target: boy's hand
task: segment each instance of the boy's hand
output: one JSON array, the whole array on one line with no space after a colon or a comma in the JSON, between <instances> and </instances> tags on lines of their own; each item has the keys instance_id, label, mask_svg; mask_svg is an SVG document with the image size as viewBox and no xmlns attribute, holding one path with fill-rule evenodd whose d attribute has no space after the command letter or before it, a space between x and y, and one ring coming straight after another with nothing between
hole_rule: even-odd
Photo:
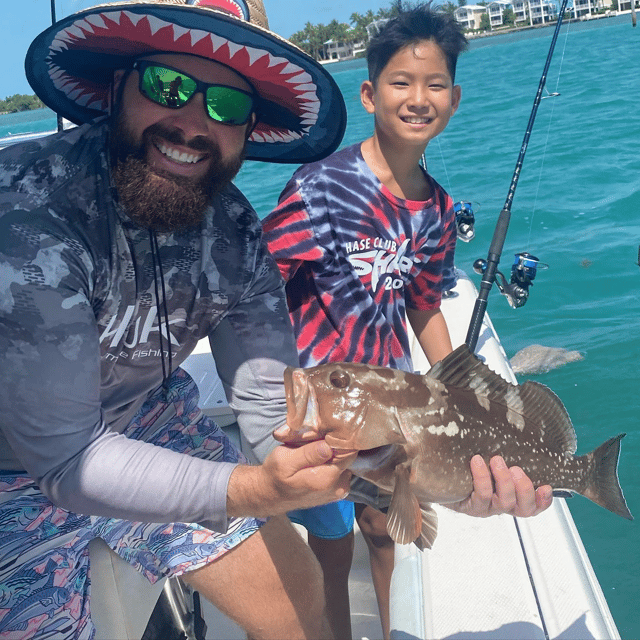
<instances>
[{"instance_id":1,"label":"boy's hand","mask_svg":"<svg viewBox=\"0 0 640 640\"><path fill-rule=\"evenodd\" d=\"M471 467L474 483L473 493L466 499L458 503L446 506L456 511L478 517L486 517L504 513L519 517L528 517L537 515L549 507L552 502L552 487L545 485L534 489L532 482L518 466L508 468L504 461L499 455L490 459L490 470L481 456L477 455L471 459Z\"/></svg>"}]
</instances>

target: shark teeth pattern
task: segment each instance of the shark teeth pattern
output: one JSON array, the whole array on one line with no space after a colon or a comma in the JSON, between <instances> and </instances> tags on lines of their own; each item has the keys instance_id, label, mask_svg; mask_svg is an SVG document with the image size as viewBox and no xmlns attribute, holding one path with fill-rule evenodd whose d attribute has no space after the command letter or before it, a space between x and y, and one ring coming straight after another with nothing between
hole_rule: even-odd
<instances>
[{"instance_id":1,"label":"shark teeth pattern","mask_svg":"<svg viewBox=\"0 0 640 640\"><path fill-rule=\"evenodd\" d=\"M259 94L275 102L283 103L298 118L299 130L270 126L260 121L249 139L254 142L267 143L290 142L304 137L317 122L320 105L317 86L308 72L283 57L273 55L265 50L236 43L218 35L169 23L155 16L139 14L126 10L106 11L77 20L57 34L50 45L47 60L50 78L56 89L81 106L106 111L108 96L104 87L66 72L56 61L56 56L73 49L79 41L86 50L87 38L96 43L95 50L99 53L112 47L113 40L122 30L126 30L128 45L125 53L135 56L151 51L185 51L183 39L188 38L193 54L206 57L216 53L216 60L224 64L229 64L251 80Z\"/></svg>"}]
</instances>

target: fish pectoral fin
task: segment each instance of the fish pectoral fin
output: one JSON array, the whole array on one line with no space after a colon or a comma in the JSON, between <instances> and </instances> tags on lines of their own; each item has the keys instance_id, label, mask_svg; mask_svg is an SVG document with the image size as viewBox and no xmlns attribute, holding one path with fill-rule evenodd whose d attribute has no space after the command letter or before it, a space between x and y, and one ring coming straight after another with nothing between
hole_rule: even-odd
<instances>
[{"instance_id":1,"label":"fish pectoral fin","mask_svg":"<svg viewBox=\"0 0 640 640\"><path fill-rule=\"evenodd\" d=\"M438 520L437 514L433 508L430 505L422 506L421 512L422 518L422 524L421 535L414 542L417 547L421 550L427 549L431 549L437 536Z\"/></svg>"},{"instance_id":2,"label":"fish pectoral fin","mask_svg":"<svg viewBox=\"0 0 640 640\"><path fill-rule=\"evenodd\" d=\"M399 466L396 470L396 479L393 493L387 516L387 530L391 538L398 544L408 544L414 541L420 536L422 528L422 512L417 499L411 489L409 480L410 474L409 468Z\"/></svg>"}]
</instances>

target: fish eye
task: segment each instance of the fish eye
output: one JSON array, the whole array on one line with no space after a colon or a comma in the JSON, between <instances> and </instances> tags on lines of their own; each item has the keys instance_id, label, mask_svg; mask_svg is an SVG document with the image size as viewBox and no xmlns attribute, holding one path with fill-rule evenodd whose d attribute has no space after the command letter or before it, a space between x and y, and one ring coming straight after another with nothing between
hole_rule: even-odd
<instances>
[{"instance_id":1,"label":"fish eye","mask_svg":"<svg viewBox=\"0 0 640 640\"><path fill-rule=\"evenodd\" d=\"M350 378L348 374L342 371L332 371L329 377L329 381L335 388L342 389L346 388L349 384Z\"/></svg>"}]
</instances>

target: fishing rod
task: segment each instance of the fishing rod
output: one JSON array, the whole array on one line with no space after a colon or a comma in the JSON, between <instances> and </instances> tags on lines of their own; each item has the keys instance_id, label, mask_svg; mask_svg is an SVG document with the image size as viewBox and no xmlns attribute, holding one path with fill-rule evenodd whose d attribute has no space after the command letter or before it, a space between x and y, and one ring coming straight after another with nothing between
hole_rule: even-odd
<instances>
[{"instance_id":1,"label":"fishing rod","mask_svg":"<svg viewBox=\"0 0 640 640\"><path fill-rule=\"evenodd\" d=\"M476 265L482 273L482 277L479 294L476 300L465 342L473 353L475 349L486 310L489 293L496 279L497 270L505 240L510 220L512 203L538 109L546 82L548 72L568 0L562 0L558 18L547 57L525 133L505 203L499 215L486 261L476 261ZM522 274L526 276L526 271L535 267L538 263L537 258L528 254L520 254L523 258L523 265ZM514 306L520 306L518 298L514 297L510 302ZM515 287L511 288L518 293Z\"/></svg>"},{"instance_id":2,"label":"fishing rod","mask_svg":"<svg viewBox=\"0 0 640 640\"><path fill-rule=\"evenodd\" d=\"M51 0L51 19L52 25L57 22L56 15L56 11L55 0ZM60 133L63 129L63 119L61 115L57 113L57 129Z\"/></svg>"}]
</instances>

